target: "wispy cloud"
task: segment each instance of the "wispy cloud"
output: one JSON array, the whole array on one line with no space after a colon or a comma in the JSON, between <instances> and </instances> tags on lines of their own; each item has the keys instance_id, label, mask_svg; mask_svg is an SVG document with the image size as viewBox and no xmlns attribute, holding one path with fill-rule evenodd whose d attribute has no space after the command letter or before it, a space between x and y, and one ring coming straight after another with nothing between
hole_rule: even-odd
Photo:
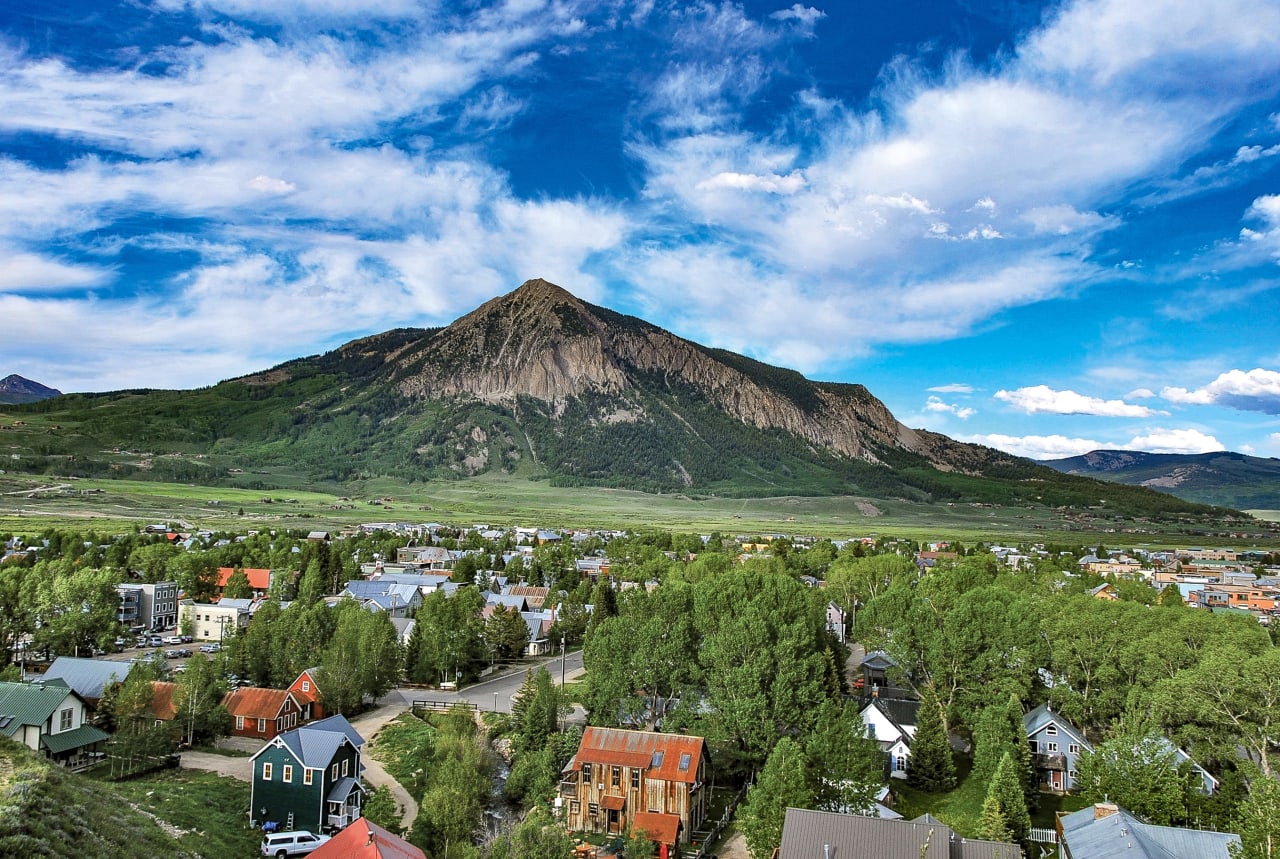
<instances>
[{"instance_id":1,"label":"wispy cloud","mask_svg":"<svg viewBox=\"0 0 1280 859\"><path fill-rule=\"evenodd\" d=\"M930 387L926 390L936 393L971 394L975 391L972 385L959 383L950 384Z\"/></svg>"},{"instance_id":2,"label":"wispy cloud","mask_svg":"<svg viewBox=\"0 0 1280 859\"><path fill-rule=\"evenodd\" d=\"M1195 429L1162 429L1156 428L1122 442L1105 442L1087 438L1071 437L1056 434L1016 436L1001 434L984 434L961 436L961 440L986 445L1016 455L1038 460L1059 459L1082 455L1095 450L1128 450L1158 453L1188 454L1221 451L1224 446L1215 438Z\"/></svg>"},{"instance_id":3,"label":"wispy cloud","mask_svg":"<svg viewBox=\"0 0 1280 859\"><path fill-rule=\"evenodd\" d=\"M977 413L976 409L958 404L948 403L935 396L930 396L926 402L924 409L928 412L953 414L958 418L962 420L966 420Z\"/></svg>"},{"instance_id":4,"label":"wispy cloud","mask_svg":"<svg viewBox=\"0 0 1280 859\"><path fill-rule=\"evenodd\" d=\"M993 396L1026 414L1089 415L1111 417L1142 418L1166 413L1157 411L1144 406L1127 403L1121 400L1107 400L1080 394L1071 390L1056 390L1044 385L1040 385L1010 390L999 390Z\"/></svg>"}]
</instances>

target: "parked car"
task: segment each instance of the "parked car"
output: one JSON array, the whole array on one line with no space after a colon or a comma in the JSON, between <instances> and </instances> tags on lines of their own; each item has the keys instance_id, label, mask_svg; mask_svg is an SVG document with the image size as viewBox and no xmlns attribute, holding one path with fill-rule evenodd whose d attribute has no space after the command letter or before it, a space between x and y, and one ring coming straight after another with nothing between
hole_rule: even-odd
<instances>
[{"instance_id":1,"label":"parked car","mask_svg":"<svg viewBox=\"0 0 1280 859\"><path fill-rule=\"evenodd\" d=\"M166 645L177 645L183 643L181 636L176 635L164 636L161 642Z\"/></svg>"},{"instance_id":2,"label":"parked car","mask_svg":"<svg viewBox=\"0 0 1280 859\"><path fill-rule=\"evenodd\" d=\"M180 641L184 644L193 643L194 639L191 635L180 635Z\"/></svg>"},{"instance_id":3,"label":"parked car","mask_svg":"<svg viewBox=\"0 0 1280 859\"><path fill-rule=\"evenodd\" d=\"M114 644L116 648L124 648L127 644L126 640L122 637L118 637L114 640Z\"/></svg>"},{"instance_id":4,"label":"parked car","mask_svg":"<svg viewBox=\"0 0 1280 859\"><path fill-rule=\"evenodd\" d=\"M161 636L152 634L147 638L147 642L145 646L154 647L158 647L162 646L166 643Z\"/></svg>"},{"instance_id":5,"label":"parked car","mask_svg":"<svg viewBox=\"0 0 1280 859\"><path fill-rule=\"evenodd\" d=\"M329 840L329 835L317 834L302 830L264 834L261 846L261 855L265 857L281 857L307 855Z\"/></svg>"},{"instance_id":6,"label":"parked car","mask_svg":"<svg viewBox=\"0 0 1280 859\"><path fill-rule=\"evenodd\" d=\"M187 658L193 656L193 651L188 648L178 648L176 652L179 658Z\"/></svg>"},{"instance_id":7,"label":"parked car","mask_svg":"<svg viewBox=\"0 0 1280 859\"><path fill-rule=\"evenodd\" d=\"M205 644L200 646L200 651L203 653L218 653L221 649L221 645L217 643L212 643L210 644Z\"/></svg>"},{"instance_id":8,"label":"parked car","mask_svg":"<svg viewBox=\"0 0 1280 859\"><path fill-rule=\"evenodd\" d=\"M179 658L180 654L178 650L174 649L168 649L164 651L164 657L170 659Z\"/></svg>"}]
</instances>

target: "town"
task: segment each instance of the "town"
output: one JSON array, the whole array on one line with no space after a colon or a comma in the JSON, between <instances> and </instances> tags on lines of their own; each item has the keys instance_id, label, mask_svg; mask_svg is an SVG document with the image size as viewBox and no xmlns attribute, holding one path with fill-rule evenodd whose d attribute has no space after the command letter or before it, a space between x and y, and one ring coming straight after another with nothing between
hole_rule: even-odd
<instances>
[{"instance_id":1,"label":"town","mask_svg":"<svg viewBox=\"0 0 1280 859\"><path fill-rule=\"evenodd\" d=\"M347 856L357 843L397 845L409 855L527 855L605 857L799 856L836 845L846 855L1015 856L1103 856L1121 840L1159 855L1227 856L1275 835L1275 746L1280 737L1280 663L1274 643L1280 606L1280 554L1258 549L926 542L871 535L832 540L806 536L373 523L340 531L187 532L161 523L114 535L62 530L5 535L0 575L3 733L67 771L121 785L214 772L235 797L239 844L275 855Z\"/></svg>"}]
</instances>

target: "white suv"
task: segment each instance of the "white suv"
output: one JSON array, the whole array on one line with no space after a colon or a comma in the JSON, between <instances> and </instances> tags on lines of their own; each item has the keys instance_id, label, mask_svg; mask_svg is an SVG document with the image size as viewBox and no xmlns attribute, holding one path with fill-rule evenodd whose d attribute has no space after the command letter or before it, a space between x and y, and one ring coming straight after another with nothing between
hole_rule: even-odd
<instances>
[{"instance_id":1,"label":"white suv","mask_svg":"<svg viewBox=\"0 0 1280 859\"><path fill-rule=\"evenodd\" d=\"M330 836L312 833L304 830L265 834L261 843L261 856L281 857L303 855L309 854L329 840Z\"/></svg>"}]
</instances>

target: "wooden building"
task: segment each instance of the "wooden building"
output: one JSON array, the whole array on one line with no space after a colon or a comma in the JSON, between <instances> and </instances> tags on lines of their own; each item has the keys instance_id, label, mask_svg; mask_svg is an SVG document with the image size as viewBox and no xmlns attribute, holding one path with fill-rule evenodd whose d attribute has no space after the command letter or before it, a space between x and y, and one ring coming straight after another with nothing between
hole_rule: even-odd
<instances>
[{"instance_id":1,"label":"wooden building","mask_svg":"<svg viewBox=\"0 0 1280 859\"><path fill-rule=\"evenodd\" d=\"M690 841L694 830L702 826L709 802L709 759L703 737L590 727L585 730L577 753L562 773L560 796L567 809L567 824L572 830L621 835L634 826L671 847Z\"/></svg>"}]
</instances>

